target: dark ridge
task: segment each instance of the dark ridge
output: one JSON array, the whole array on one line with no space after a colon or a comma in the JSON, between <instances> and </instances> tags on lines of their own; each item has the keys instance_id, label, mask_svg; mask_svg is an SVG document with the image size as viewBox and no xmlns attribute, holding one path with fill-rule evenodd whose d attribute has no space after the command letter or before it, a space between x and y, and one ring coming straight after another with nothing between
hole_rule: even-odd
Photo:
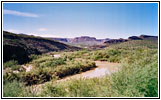
<instances>
[{"instance_id":1,"label":"dark ridge","mask_svg":"<svg viewBox=\"0 0 161 100\"><path fill-rule=\"evenodd\" d=\"M40 54L49 52L54 51L64 51L62 50L70 51L79 50L80 48L72 46L67 45L63 43L62 43L52 40L40 37L31 36L22 34L16 34L5 31L3 31L3 58L4 62L14 59L14 60L18 60L19 63L25 63L30 60L29 57L29 55L34 54Z\"/></svg>"},{"instance_id":2,"label":"dark ridge","mask_svg":"<svg viewBox=\"0 0 161 100\"><path fill-rule=\"evenodd\" d=\"M129 40L142 40L142 38L137 36L132 36L127 39Z\"/></svg>"},{"instance_id":3,"label":"dark ridge","mask_svg":"<svg viewBox=\"0 0 161 100\"><path fill-rule=\"evenodd\" d=\"M148 40L146 39L150 40L155 41L158 39L158 36L142 35L138 36L132 36L127 38L129 39L121 39L123 38L117 39L112 39L104 42L104 44L108 44L106 45L119 43L135 40Z\"/></svg>"},{"instance_id":4,"label":"dark ridge","mask_svg":"<svg viewBox=\"0 0 161 100\"><path fill-rule=\"evenodd\" d=\"M140 38L144 39L147 38L158 38L158 36L145 35L140 35Z\"/></svg>"},{"instance_id":5,"label":"dark ridge","mask_svg":"<svg viewBox=\"0 0 161 100\"><path fill-rule=\"evenodd\" d=\"M129 40L125 39L119 38L121 39L112 39L108 41L103 42L106 44L114 44L123 42L127 42Z\"/></svg>"}]
</instances>

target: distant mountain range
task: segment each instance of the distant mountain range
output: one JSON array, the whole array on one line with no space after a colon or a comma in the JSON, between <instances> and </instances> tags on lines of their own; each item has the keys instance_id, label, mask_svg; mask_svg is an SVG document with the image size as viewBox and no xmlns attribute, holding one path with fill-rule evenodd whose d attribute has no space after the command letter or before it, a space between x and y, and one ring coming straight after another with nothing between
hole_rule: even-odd
<instances>
[{"instance_id":1,"label":"distant mountain range","mask_svg":"<svg viewBox=\"0 0 161 100\"><path fill-rule=\"evenodd\" d=\"M81 46L79 47L83 46L87 46L100 45L104 42L110 40L109 38L103 39L97 39L94 37L84 36L80 36L82 37L68 38L55 38L49 37L49 39L55 40L61 42L72 45L77 46Z\"/></svg>"},{"instance_id":2,"label":"distant mountain range","mask_svg":"<svg viewBox=\"0 0 161 100\"><path fill-rule=\"evenodd\" d=\"M110 40L109 38L103 39L97 39L94 37L84 36L80 36L82 37L68 38L52 38L48 37L51 39L62 42L76 43L87 41L91 41L102 42Z\"/></svg>"},{"instance_id":3,"label":"distant mountain range","mask_svg":"<svg viewBox=\"0 0 161 100\"><path fill-rule=\"evenodd\" d=\"M116 43L126 42L130 40L141 40L150 38L154 39L158 39L158 37L156 36L145 35L142 35L138 36L132 36L127 38L129 39L122 39L124 38L116 39L112 39L108 38L102 39L97 39L94 37L84 36L72 38L54 38L48 37L53 40L54 40L68 44L75 45L73 46L78 46L82 47L80 46L87 47L94 47L98 46L98 47L102 46L101 47L107 44L111 44Z\"/></svg>"},{"instance_id":4,"label":"distant mountain range","mask_svg":"<svg viewBox=\"0 0 161 100\"><path fill-rule=\"evenodd\" d=\"M129 39L121 39L123 38L117 39L112 39L108 41L105 41L104 44L111 44L118 43L125 42L133 40L142 40L149 39L154 40L158 39L158 36L142 35L138 36L132 36L127 38Z\"/></svg>"}]
</instances>

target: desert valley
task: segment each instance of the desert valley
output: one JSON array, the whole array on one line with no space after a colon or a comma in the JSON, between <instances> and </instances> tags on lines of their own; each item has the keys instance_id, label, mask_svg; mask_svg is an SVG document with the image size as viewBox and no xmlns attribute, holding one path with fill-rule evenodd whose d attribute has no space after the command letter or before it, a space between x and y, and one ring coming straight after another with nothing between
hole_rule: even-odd
<instances>
[{"instance_id":1,"label":"desert valley","mask_svg":"<svg viewBox=\"0 0 161 100\"><path fill-rule=\"evenodd\" d=\"M93 99L97 98L105 99L109 98L116 99L155 99L160 98L160 78L159 74L160 66L160 41L160 24L159 20L160 12L160 2L158 1L153 2L149 1L139 2L135 1L121 1L117 2L103 1L90 1L86 2L82 1L77 2L75 1L67 2L69 1L40 1L42 2L34 1L31 2L27 1L6 1L1 3L2 18L1 29L2 27L1 44L2 52L1 56L2 60L1 75L1 88L2 86L1 95L1 99L38 99L42 98L79 99Z\"/></svg>"},{"instance_id":2,"label":"desert valley","mask_svg":"<svg viewBox=\"0 0 161 100\"><path fill-rule=\"evenodd\" d=\"M71 39L57 38L46 38L33 36L22 34L15 34L7 31L3 31L3 59L4 63L3 68L3 72L4 96L23 96L27 97L34 96L43 96L62 97L66 96L75 97L86 97L93 96L91 97L100 96L106 97L121 96L157 96L157 81L158 73L157 69L158 65L158 37L156 36L143 35L139 36L132 36L127 39L107 39L97 40L96 38L84 36Z\"/></svg>"}]
</instances>

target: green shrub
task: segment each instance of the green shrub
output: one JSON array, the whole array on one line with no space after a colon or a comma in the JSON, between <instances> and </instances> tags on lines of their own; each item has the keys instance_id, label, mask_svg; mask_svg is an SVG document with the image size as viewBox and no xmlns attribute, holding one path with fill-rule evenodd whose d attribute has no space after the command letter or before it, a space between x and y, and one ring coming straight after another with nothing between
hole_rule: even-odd
<instances>
[{"instance_id":1,"label":"green shrub","mask_svg":"<svg viewBox=\"0 0 161 100\"><path fill-rule=\"evenodd\" d=\"M116 50L111 48L107 50L99 50L95 51L88 55L91 55L90 59L104 61L116 62L120 62L122 60L120 58L122 57L122 53L121 50Z\"/></svg>"},{"instance_id":2,"label":"green shrub","mask_svg":"<svg viewBox=\"0 0 161 100\"><path fill-rule=\"evenodd\" d=\"M118 57L121 52L119 50L110 48L109 49L107 53L110 55L108 56L116 56L117 55Z\"/></svg>"},{"instance_id":3,"label":"green shrub","mask_svg":"<svg viewBox=\"0 0 161 100\"><path fill-rule=\"evenodd\" d=\"M59 96L64 97L66 95L66 91L63 91L65 90L61 87L63 86L58 85L56 85L52 84L54 85L48 84L47 83L43 89L43 93L41 93L41 96L46 96L57 97L61 97Z\"/></svg>"},{"instance_id":4,"label":"green shrub","mask_svg":"<svg viewBox=\"0 0 161 100\"><path fill-rule=\"evenodd\" d=\"M33 63L40 64L38 63L42 63L49 60L53 60L54 58L50 56L44 56L43 58L43 56L33 61Z\"/></svg>"},{"instance_id":5,"label":"green shrub","mask_svg":"<svg viewBox=\"0 0 161 100\"><path fill-rule=\"evenodd\" d=\"M33 97L38 96L37 93L38 92L33 92L30 88L26 87L22 82L14 80L15 81L9 82L5 82L7 83L3 84L3 97Z\"/></svg>"},{"instance_id":6,"label":"green shrub","mask_svg":"<svg viewBox=\"0 0 161 100\"><path fill-rule=\"evenodd\" d=\"M41 96L45 96L60 97L98 97L103 96L101 97L109 96L110 86L110 82L108 78L103 77L103 78L84 79L78 79L80 80L75 79L69 80L71 81L66 81L65 84L63 82L59 83L54 82L54 83L52 82L44 85L43 90Z\"/></svg>"},{"instance_id":7,"label":"green shrub","mask_svg":"<svg viewBox=\"0 0 161 100\"><path fill-rule=\"evenodd\" d=\"M21 95L22 92L23 94L24 89L24 85L21 83L17 81L12 81L14 82L8 82L4 84L3 85L3 96L6 97L17 97Z\"/></svg>"},{"instance_id":8,"label":"green shrub","mask_svg":"<svg viewBox=\"0 0 161 100\"><path fill-rule=\"evenodd\" d=\"M53 96L60 97L64 96L75 97L105 97L153 97L157 97L158 95L158 57L157 50L148 49L142 48L141 48L127 53L130 54L127 56L126 52L125 55L129 58L123 58L124 62L122 62L122 69L118 72L115 73L110 76L106 76L102 78L87 79L83 79L66 81L66 83L52 83L48 84L48 88L45 88L43 92L42 91L43 96ZM62 67L60 72L64 73L64 70L69 67ZM72 62L70 63L75 65L77 65ZM80 69L80 66L75 67ZM128 62L130 58L131 62ZM118 53L113 53L114 55Z\"/></svg>"},{"instance_id":9,"label":"green shrub","mask_svg":"<svg viewBox=\"0 0 161 100\"><path fill-rule=\"evenodd\" d=\"M139 48L144 48L157 49L158 47L158 40L157 39L155 40L145 39L147 40L134 40L130 41L117 44L114 44L110 46L111 48L118 49L126 49L124 50L128 49L133 50Z\"/></svg>"},{"instance_id":10,"label":"green shrub","mask_svg":"<svg viewBox=\"0 0 161 100\"><path fill-rule=\"evenodd\" d=\"M55 72L49 69L45 70L46 69L34 69L36 70L25 73L22 73L21 77L21 81L23 81L26 85L30 85L43 83L49 81L54 78L56 78L56 77L54 73Z\"/></svg>"},{"instance_id":11,"label":"green shrub","mask_svg":"<svg viewBox=\"0 0 161 100\"><path fill-rule=\"evenodd\" d=\"M128 63L127 63L123 66L122 70L117 73L115 73L112 77L112 82L113 93L115 93L111 96L117 96L134 97L138 97L142 96L149 97L157 97L158 95L158 65L157 58L158 60L157 53L154 55L148 54L152 51L146 50L142 51L140 50L136 50L136 52L132 56L131 60L132 59L135 61Z\"/></svg>"},{"instance_id":12,"label":"green shrub","mask_svg":"<svg viewBox=\"0 0 161 100\"><path fill-rule=\"evenodd\" d=\"M76 61L72 62L68 62L67 65L63 65L58 67L55 69L56 73L56 75L60 77L61 78L68 75L72 75L76 73L78 73L89 70L92 68L96 67L95 63L94 62L86 61Z\"/></svg>"},{"instance_id":13,"label":"green shrub","mask_svg":"<svg viewBox=\"0 0 161 100\"><path fill-rule=\"evenodd\" d=\"M31 60L34 60L39 58L39 55L31 54L33 55L30 55Z\"/></svg>"},{"instance_id":14,"label":"green shrub","mask_svg":"<svg viewBox=\"0 0 161 100\"><path fill-rule=\"evenodd\" d=\"M49 60L39 64L41 68L42 67L56 67L54 66L65 64L65 59L61 58L59 58L55 59Z\"/></svg>"},{"instance_id":15,"label":"green shrub","mask_svg":"<svg viewBox=\"0 0 161 100\"><path fill-rule=\"evenodd\" d=\"M13 80L20 80L21 77L20 77L18 73L9 72L5 72L7 73L3 74L3 83L15 81Z\"/></svg>"},{"instance_id":16,"label":"green shrub","mask_svg":"<svg viewBox=\"0 0 161 100\"><path fill-rule=\"evenodd\" d=\"M11 61L6 62L3 64L3 68L11 68L13 70L18 70L20 67L20 65L18 65L18 62L14 60L9 60Z\"/></svg>"}]
</instances>

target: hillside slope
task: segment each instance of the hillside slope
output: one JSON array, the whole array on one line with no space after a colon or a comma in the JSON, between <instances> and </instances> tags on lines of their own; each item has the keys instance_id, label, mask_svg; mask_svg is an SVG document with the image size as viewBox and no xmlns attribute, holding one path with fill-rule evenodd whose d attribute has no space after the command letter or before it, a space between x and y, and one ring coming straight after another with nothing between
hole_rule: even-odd
<instances>
[{"instance_id":1,"label":"hillside slope","mask_svg":"<svg viewBox=\"0 0 161 100\"><path fill-rule=\"evenodd\" d=\"M142 35L138 36L132 36L127 38L129 39L121 39L123 38L117 39L112 39L108 41L105 41L104 44L108 45L121 43L124 42L130 41L141 40L145 40L155 42L159 41L158 40L158 36Z\"/></svg>"},{"instance_id":2,"label":"hillside slope","mask_svg":"<svg viewBox=\"0 0 161 100\"><path fill-rule=\"evenodd\" d=\"M3 61L5 62L12 59L17 60L18 60L19 63L23 63L29 60L29 57L27 57L31 54L39 54L46 53L51 51L55 51L70 50L68 51L78 50L79 48L67 45L53 40L47 39L41 37L37 37L26 35L20 34L16 34L5 31L3 31Z\"/></svg>"}]
</instances>

